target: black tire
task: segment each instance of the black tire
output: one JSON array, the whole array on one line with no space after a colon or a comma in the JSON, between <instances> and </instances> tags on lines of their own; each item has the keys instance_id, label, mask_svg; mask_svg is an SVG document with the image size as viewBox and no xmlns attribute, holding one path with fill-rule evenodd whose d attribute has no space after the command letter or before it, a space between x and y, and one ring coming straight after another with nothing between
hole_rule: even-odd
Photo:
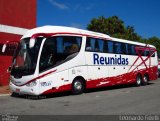
<instances>
[{"instance_id":1,"label":"black tire","mask_svg":"<svg viewBox=\"0 0 160 121\"><path fill-rule=\"evenodd\" d=\"M139 73L136 78L136 86L141 86L142 82L142 77Z\"/></svg>"},{"instance_id":2,"label":"black tire","mask_svg":"<svg viewBox=\"0 0 160 121\"><path fill-rule=\"evenodd\" d=\"M144 85L144 86L148 84L149 81L149 77L146 73L143 78L142 85Z\"/></svg>"},{"instance_id":3,"label":"black tire","mask_svg":"<svg viewBox=\"0 0 160 121\"><path fill-rule=\"evenodd\" d=\"M14 92L12 92L11 96L14 97L19 97L19 94Z\"/></svg>"},{"instance_id":4,"label":"black tire","mask_svg":"<svg viewBox=\"0 0 160 121\"><path fill-rule=\"evenodd\" d=\"M77 78L73 80L75 81L72 82L72 94L76 95L81 94L84 92L85 86L84 82L81 78Z\"/></svg>"}]
</instances>

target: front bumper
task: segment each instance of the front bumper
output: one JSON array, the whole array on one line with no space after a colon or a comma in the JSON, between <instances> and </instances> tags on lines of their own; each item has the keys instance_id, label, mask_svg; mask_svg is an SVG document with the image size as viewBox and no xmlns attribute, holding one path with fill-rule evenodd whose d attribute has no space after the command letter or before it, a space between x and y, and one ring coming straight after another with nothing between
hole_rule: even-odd
<instances>
[{"instance_id":1,"label":"front bumper","mask_svg":"<svg viewBox=\"0 0 160 121\"><path fill-rule=\"evenodd\" d=\"M11 81L9 85L11 92L12 92L23 95L27 94L28 95L40 95L39 92L38 85L31 87L25 86L27 85L22 86L18 86L14 85Z\"/></svg>"}]
</instances>

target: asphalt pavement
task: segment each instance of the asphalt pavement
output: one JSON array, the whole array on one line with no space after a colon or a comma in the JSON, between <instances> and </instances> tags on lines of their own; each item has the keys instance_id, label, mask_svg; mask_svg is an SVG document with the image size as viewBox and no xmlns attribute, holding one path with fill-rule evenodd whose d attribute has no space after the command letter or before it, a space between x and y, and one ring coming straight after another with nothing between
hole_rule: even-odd
<instances>
[{"instance_id":1,"label":"asphalt pavement","mask_svg":"<svg viewBox=\"0 0 160 121\"><path fill-rule=\"evenodd\" d=\"M4 96L0 96L0 114L25 115L126 115L130 114L139 115L159 115L160 113L160 79L157 79L159 80L149 82L151 83L148 84L150 85L137 87L132 85L122 86L111 87L107 87L99 89L90 90L83 94L79 95L71 95L69 92L60 94L45 96L35 97L29 96L13 97L9 95Z\"/></svg>"}]
</instances>

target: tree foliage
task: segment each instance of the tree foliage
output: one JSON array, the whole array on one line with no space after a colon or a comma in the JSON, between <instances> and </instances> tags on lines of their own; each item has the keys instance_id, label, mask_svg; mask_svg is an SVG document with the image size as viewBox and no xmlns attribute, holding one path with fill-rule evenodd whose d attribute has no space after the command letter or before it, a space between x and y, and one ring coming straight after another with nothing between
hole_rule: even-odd
<instances>
[{"instance_id":1,"label":"tree foliage","mask_svg":"<svg viewBox=\"0 0 160 121\"><path fill-rule=\"evenodd\" d=\"M93 31L102 33L107 34L113 37L121 38L129 40L133 40L133 41L138 40L142 39L141 38L137 33L136 34L133 26L127 26L127 27L125 26L123 21L118 18L117 16L113 16L108 18L106 18L102 16L98 17L100 18L93 18L89 24L87 25L87 29Z\"/></svg>"},{"instance_id":2,"label":"tree foliage","mask_svg":"<svg viewBox=\"0 0 160 121\"><path fill-rule=\"evenodd\" d=\"M134 41L142 42L147 44L151 44L155 46L156 46L158 52L160 52L160 38L154 36L150 38L147 39L143 38L135 32L135 30L133 26L125 26L124 21L123 21L116 16L108 17L110 18L106 18L103 16L101 16L97 18L93 18L87 26L87 29L93 31L103 33L109 35L113 37L125 39L129 40Z\"/></svg>"},{"instance_id":3,"label":"tree foliage","mask_svg":"<svg viewBox=\"0 0 160 121\"><path fill-rule=\"evenodd\" d=\"M153 37L146 39L142 39L138 42L140 42L153 45L157 48L158 53L160 53L160 38L153 36Z\"/></svg>"}]
</instances>

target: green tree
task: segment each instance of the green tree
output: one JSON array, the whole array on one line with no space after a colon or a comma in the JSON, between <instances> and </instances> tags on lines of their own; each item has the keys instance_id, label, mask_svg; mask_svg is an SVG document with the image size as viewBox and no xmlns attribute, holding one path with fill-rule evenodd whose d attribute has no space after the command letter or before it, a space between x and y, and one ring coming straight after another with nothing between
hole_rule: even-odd
<instances>
[{"instance_id":1,"label":"green tree","mask_svg":"<svg viewBox=\"0 0 160 121\"><path fill-rule=\"evenodd\" d=\"M160 38L156 37L155 36L147 39L143 38L135 32L135 30L133 26L125 26L124 21L123 21L116 16L108 17L110 18L106 18L103 16L101 16L97 18L93 18L87 26L87 29L93 31L102 33L107 34L113 37L125 39L129 40L136 41L148 44L154 45L156 47L159 54L160 56Z\"/></svg>"},{"instance_id":2,"label":"green tree","mask_svg":"<svg viewBox=\"0 0 160 121\"><path fill-rule=\"evenodd\" d=\"M134 27L130 26L125 26L123 21L118 18L117 16L113 16L108 18L103 17L105 16L101 16L97 18L93 18L87 26L87 29L93 31L102 33L107 34L113 37L121 38L131 40L139 40L142 38L136 33L135 32Z\"/></svg>"},{"instance_id":3,"label":"green tree","mask_svg":"<svg viewBox=\"0 0 160 121\"><path fill-rule=\"evenodd\" d=\"M158 53L160 53L160 38L154 36L152 37L147 39L143 39L139 42L142 42L148 44L154 45L157 49Z\"/></svg>"},{"instance_id":4,"label":"green tree","mask_svg":"<svg viewBox=\"0 0 160 121\"><path fill-rule=\"evenodd\" d=\"M154 45L156 47L158 54L159 59L160 57L160 38L153 36L154 37L146 38L141 38L141 40L137 41L142 43Z\"/></svg>"},{"instance_id":5,"label":"green tree","mask_svg":"<svg viewBox=\"0 0 160 121\"><path fill-rule=\"evenodd\" d=\"M125 30L125 33L124 38L128 40L138 41L141 40L141 36L138 35L135 31L134 27L132 26L127 26Z\"/></svg>"}]
</instances>

